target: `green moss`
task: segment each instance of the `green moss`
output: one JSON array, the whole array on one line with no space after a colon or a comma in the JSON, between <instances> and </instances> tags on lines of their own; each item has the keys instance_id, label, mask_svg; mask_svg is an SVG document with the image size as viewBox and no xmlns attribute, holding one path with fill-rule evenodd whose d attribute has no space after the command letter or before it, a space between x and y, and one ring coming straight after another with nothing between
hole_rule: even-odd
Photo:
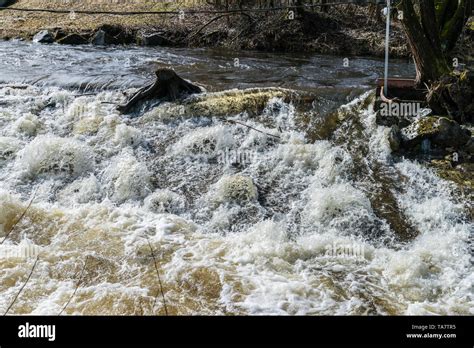
<instances>
[{"instance_id":1,"label":"green moss","mask_svg":"<svg viewBox=\"0 0 474 348\"><path fill-rule=\"evenodd\" d=\"M190 103L189 109L192 114L205 115L227 115L236 114L245 111L251 114L256 114L262 111L271 98L285 98L290 91L281 89L261 89L254 88L246 90L234 90L226 92L213 94L209 95L204 98L198 98Z\"/></svg>"},{"instance_id":2,"label":"green moss","mask_svg":"<svg viewBox=\"0 0 474 348\"><path fill-rule=\"evenodd\" d=\"M279 88L252 88L243 90L231 90L223 92L208 93L193 96L180 103L168 103L160 105L147 113L143 116L142 121L147 122L151 120L162 119L160 120L172 119L176 117L189 117L194 116L215 117L233 115L243 112L247 112L252 115L261 113L271 98L281 98L288 102L297 96L296 92L291 90Z\"/></svg>"},{"instance_id":3,"label":"green moss","mask_svg":"<svg viewBox=\"0 0 474 348\"><path fill-rule=\"evenodd\" d=\"M462 171L457 167L453 168L449 160L431 160L430 166L434 168L440 177L446 180L452 181L463 189L474 190L474 173L471 171Z\"/></svg>"},{"instance_id":4,"label":"green moss","mask_svg":"<svg viewBox=\"0 0 474 348\"><path fill-rule=\"evenodd\" d=\"M427 117L422 119L418 122L418 126L417 130L419 135L422 136L427 136L435 134L438 131L439 127L439 118L437 117Z\"/></svg>"}]
</instances>

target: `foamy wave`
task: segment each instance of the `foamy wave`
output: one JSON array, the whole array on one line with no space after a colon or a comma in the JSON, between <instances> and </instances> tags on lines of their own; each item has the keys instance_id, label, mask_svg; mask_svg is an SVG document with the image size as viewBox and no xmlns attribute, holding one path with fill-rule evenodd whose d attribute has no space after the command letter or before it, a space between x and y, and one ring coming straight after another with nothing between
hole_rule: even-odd
<instances>
[{"instance_id":1,"label":"foamy wave","mask_svg":"<svg viewBox=\"0 0 474 348\"><path fill-rule=\"evenodd\" d=\"M93 168L94 160L93 154L87 145L73 139L67 138L63 138L47 135L49 136L40 136L36 138L31 142L19 153L18 166L24 171L24 175L30 178L34 178L43 175L48 175L67 177L71 176L76 177Z\"/></svg>"},{"instance_id":2,"label":"foamy wave","mask_svg":"<svg viewBox=\"0 0 474 348\"><path fill-rule=\"evenodd\" d=\"M33 114L29 113L28 113L26 114L25 114L16 121L13 126L15 132L18 133L23 134L27 136L35 136L41 124L37 116Z\"/></svg>"},{"instance_id":3,"label":"foamy wave","mask_svg":"<svg viewBox=\"0 0 474 348\"><path fill-rule=\"evenodd\" d=\"M0 137L0 164L4 161L14 158L16 154L21 148L22 145L20 140L13 137Z\"/></svg>"},{"instance_id":4,"label":"foamy wave","mask_svg":"<svg viewBox=\"0 0 474 348\"><path fill-rule=\"evenodd\" d=\"M176 193L166 189L158 190L148 196L145 200L145 207L149 210L156 213L169 213L178 214L184 212L186 204L184 197Z\"/></svg>"},{"instance_id":5,"label":"foamy wave","mask_svg":"<svg viewBox=\"0 0 474 348\"><path fill-rule=\"evenodd\" d=\"M367 132L351 133L342 128L339 135L348 141L366 142L367 156L362 161L374 162L406 179L403 191L393 190L401 211L421 234L406 243L385 245L369 232L385 233L390 227L378 217L370 202L370 186L377 177L357 175L359 163L351 149L322 140L309 144L303 133L294 128L296 109L278 99L271 99L262 114L251 118L241 114L233 117L263 131L277 134L278 125L283 129L278 139L237 124L225 123L211 117L186 119L181 122L146 122L120 117L108 105L97 112L98 104L122 98L120 93L110 92L88 97L74 97L72 92L50 89L31 88L16 90L0 89L0 94L9 104L1 108L0 167L0 238L26 209L29 197L36 191L32 205L7 243L15 245L25 238L42 247L40 260L25 292L18 300L11 314L58 314L75 290L78 276L84 268L84 279L64 314L121 314L142 315L165 314L156 279L156 266L162 277L164 291L170 314L374 314L473 314L472 284L474 280L467 242L472 226L465 214L466 204L453 198L450 185L417 163L405 160L393 165L387 145L387 134L383 127L376 128L367 94L340 110L340 115L359 117ZM0 259L0 287L0 311L6 310L31 270L31 262ZM260 156L248 156L248 163L222 163L210 160L226 149L249 151ZM188 161L188 157L206 155L207 161ZM140 145L149 142L155 153ZM25 145L36 133L40 136Z\"/></svg>"},{"instance_id":6,"label":"foamy wave","mask_svg":"<svg viewBox=\"0 0 474 348\"><path fill-rule=\"evenodd\" d=\"M151 192L151 174L145 164L140 162L128 151L124 150L121 154L114 159L109 167L104 171L104 180L109 190L111 199L117 202L123 202L129 199L133 199L137 200L145 197Z\"/></svg>"},{"instance_id":7,"label":"foamy wave","mask_svg":"<svg viewBox=\"0 0 474 348\"><path fill-rule=\"evenodd\" d=\"M220 126L209 127L197 129L189 133L172 147L172 152L176 154L193 155L211 155L215 154L220 150L224 150L233 146L233 139L226 126L218 125Z\"/></svg>"}]
</instances>

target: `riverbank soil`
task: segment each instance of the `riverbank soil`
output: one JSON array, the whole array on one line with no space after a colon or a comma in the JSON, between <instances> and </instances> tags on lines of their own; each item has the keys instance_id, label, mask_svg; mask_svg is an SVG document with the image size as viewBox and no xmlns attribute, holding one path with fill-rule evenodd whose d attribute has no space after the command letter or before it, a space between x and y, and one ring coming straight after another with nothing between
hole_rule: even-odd
<instances>
[{"instance_id":1,"label":"riverbank soil","mask_svg":"<svg viewBox=\"0 0 474 348\"><path fill-rule=\"evenodd\" d=\"M318 53L344 55L361 55L382 56L384 52L384 37L385 29L383 16L376 14L382 9L371 6L342 5L331 7L326 14L316 9L294 14L287 11L251 12L245 15L234 13L227 15L209 13L205 14L163 15L130 15L124 16L105 14L26 12L8 10L0 11L0 37L4 39L30 39L41 30L49 30L57 41L68 44L91 42L97 31L101 29L114 38L110 43L126 44L135 43L147 45L207 47L219 47L271 51L302 51ZM31 0L18 0L10 7L31 9L36 8L45 9L87 11L186 11L192 8L196 8L193 1L182 1L174 3L159 3L151 1L129 1L118 4L105 0L93 0L86 3L76 3L57 1ZM394 19L391 43L391 56L402 57L408 56L409 50L398 22ZM206 10L216 10L203 4L197 9Z\"/></svg>"}]
</instances>

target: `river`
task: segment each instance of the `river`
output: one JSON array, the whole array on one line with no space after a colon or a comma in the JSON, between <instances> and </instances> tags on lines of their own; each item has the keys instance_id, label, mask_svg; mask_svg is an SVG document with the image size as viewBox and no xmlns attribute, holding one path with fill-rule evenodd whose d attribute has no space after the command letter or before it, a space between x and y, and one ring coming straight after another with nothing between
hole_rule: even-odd
<instances>
[{"instance_id":1,"label":"river","mask_svg":"<svg viewBox=\"0 0 474 348\"><path fill-rule=\"evenodd\" d=\"M7 313L12 314L154 315L173 314L368 315L385 314L474 314L473 269L468 241L473 225L468 219L468 203L452 184L414 160L392 155L388 140L388 129L375 124L372 87L383 71L383 61L367 58L351 58L345 67L342 57L193 49L43 45L13 41L0 44L0 241L9 232L0 253L0 314L6 311L31 273L36 257L14 257L5 251L26 248L40 255L27 284ZM275 86L310 92L318 96L312 107L310 121L301 126L302 111L280 99L271 99L261 114L253 116L244 112L232 116L233 123L201 115L167 118L118 115L113 104L124 98L123 92L151 80L156 67L173 67L181 76L201 84L210 92L239 88ZM391 76L413 76L413 66L405 61L392 61ZM329 115L338 115L339 122L332 128L322 121ZM159 114L161 105L146 113Z\"/></svg>"}]
</instances>

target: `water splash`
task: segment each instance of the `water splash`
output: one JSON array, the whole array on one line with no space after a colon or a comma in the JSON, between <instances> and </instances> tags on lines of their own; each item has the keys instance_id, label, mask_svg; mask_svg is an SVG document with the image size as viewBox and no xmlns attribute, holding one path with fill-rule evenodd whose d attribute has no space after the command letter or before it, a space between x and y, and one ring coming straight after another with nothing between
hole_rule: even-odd
<instances>
[{"instance_id":1,"label":"water splash","mask_svg":"<svg viewBox=\"0 0 474 348\"><path fill-rule=\"evenodd\" d=\"M331 138L310 142L295 107L278 99L270 99L258 116L240 112L231 117L266 132L279 132L280 139L217 118L194 115L181 119L179 113L168 119L130 119L119 116L112 105L101 102L121 99L121 93L112 90L92 96L74 97L74 93L57 87L0 88L0 154L0 238L6 233L25 209L33 191L38 190L32 206L5 243L13 247L27 241L41 248L41 257L32 279L10 313L22 314L58 314L76 288L81 283L65 314L163 314L154 265L147 239L155 251L170 314L474 314L472 284L474 280L467 241L472 225L467 218L465 204L452 195L451 185L417 163L407 160L395 161L390 154L386 130L376 126L369 92L338 110L336 127ZM0 258L0 312L7 307L31 269L31 259ZM390 196L395 207L419 233L403 242L395 238L397 233L378 207L373 196L380 189L383 196ZM222 150L254 153L243 162L218 160ZM84 267L83 279L77 278Z\"/></svg>"}]
</instances>

